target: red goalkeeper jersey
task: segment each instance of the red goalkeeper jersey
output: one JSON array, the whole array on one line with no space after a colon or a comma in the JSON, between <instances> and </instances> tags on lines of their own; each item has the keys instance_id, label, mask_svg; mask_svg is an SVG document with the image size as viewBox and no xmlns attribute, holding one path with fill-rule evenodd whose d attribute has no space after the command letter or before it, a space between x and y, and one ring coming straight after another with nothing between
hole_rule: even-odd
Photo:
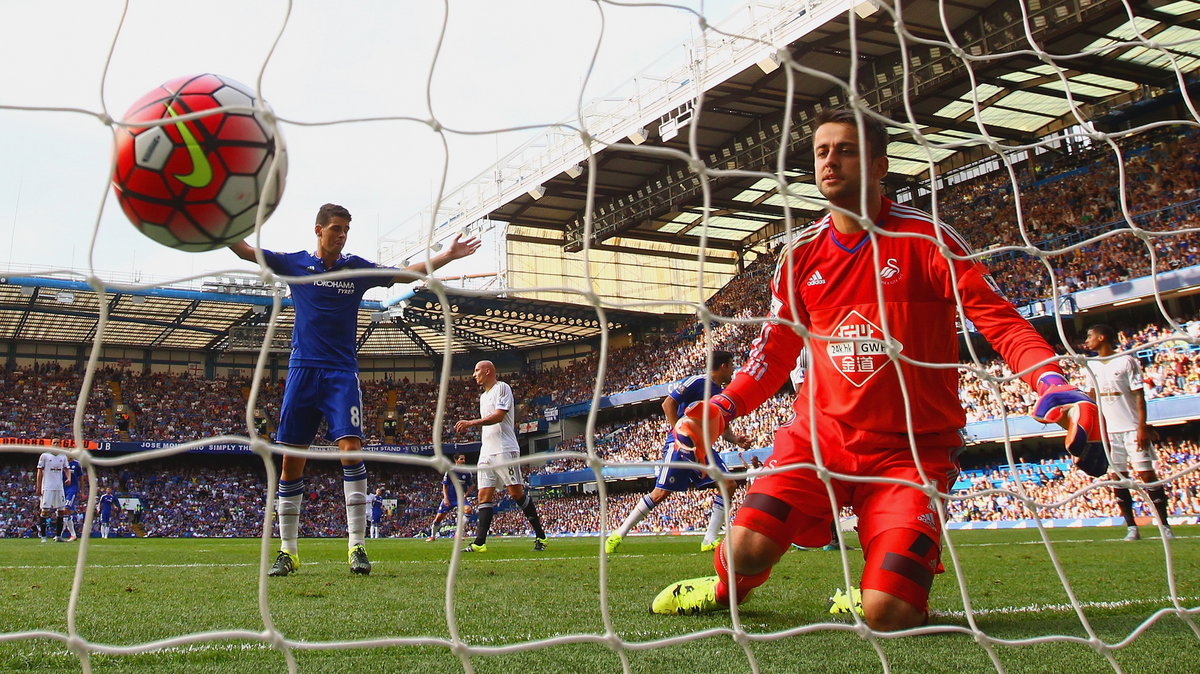
<instances>
[{"instance_id":1,"label":"red goalkeeper jersey","mask_svg":"<svg viewBox=\"0 0 1200 674\"><path fill-rule=\"evenodd\" d=\"M947 258L939 248L939 239L953 255L968 256L969 246L951 227L935 222L929 214L884 198L878 224L883 233L872 243L865 231L851 236L837 233L829 215L800 232L793 243L785 248L773 281L770 317L798 323L811 330L808 374L794 405L800 417L806 419L809 396L821 412L859 430L881 433L907 433L908 427L901 385L907 390L913 431L918 434L953 432L965 426L965 415L958 396L957 294L967 317L1016 372L1055 356L1049 345L1000 293L981 263ZM751 411L776 392L788 377L805 342L790 325L766 322L744 364L724 393L735 401L739 415ZM888 358L884 330L896 341L900 357L933 367ZM1051 363L1023 376L1032 387L1040 374L1060 369Z\"/></svg>"}]
</instances>

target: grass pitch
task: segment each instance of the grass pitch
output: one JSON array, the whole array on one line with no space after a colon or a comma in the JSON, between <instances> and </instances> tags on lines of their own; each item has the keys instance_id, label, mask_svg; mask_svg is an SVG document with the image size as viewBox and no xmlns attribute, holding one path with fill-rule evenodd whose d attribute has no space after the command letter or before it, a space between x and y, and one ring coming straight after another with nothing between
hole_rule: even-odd
<instances>
[{"instance_id":1,"label":"grass pitch","mask_svg":"<svg viewBox=\"0 0 1200 674\"><path fill-rule=\"evenodd\" d=\"M270 619L287 640L300 672L460 672L466 669L451 636L475 650L466 657L475 672L618 672L623 654L632 672L748 672L751 652L761 672L882 672L881 652L892 672L995 672L992 658L969 631L959 587L960 576L969 591L977 628L993 640L993 654L1008 672L1112 672L1112 664L1086 643L1021 643L1050 635L1090 638L1057 576L1036 531L953 532L960 569L945 555L948 572L937 579L932 593L933 624L949 631L941 634L865 639L847 616L829 616L825 601L843 582L842 556L835 552L790 551L769 580L739 612L748 639L734 640L730 613L693 617L648 615L648 602L667 582L711 573L711 553L700 553L696 537L629 538L609 560L607 606L615 637L607 639L601 610L600 543L596 538L552 540L548 552L534 553L529 539L492 539L485 554L462 557L447 601L452 543L409 540L367 541L375 569L368 578L348 573L344 540L303 540L299 573L267 581ZM91 541L75 618L78 635L89 643L130 648L194 633L236 630L246 635L173 644L155 652L89 655L96 672L286 672L286 656L266 639L258 602L258 539L114 539ZM1049 535L1088 624L1100 641L1119 646L1110 656L1124 672L1200 672L1200 528L1179 527L1171 548L1176 593L1192 624L1172 612L1164 545L1156 537L1129 544L1119 539L1124 529L1054 529ZM35 540L0 540L0 672L79 672L82 663L62 638L68 632L68 604L79 544L40 544ZM861 562L858 550L848 553L851 577L857 579ZM348 649L330 649L333 641L355 642Z\"/></svg>"}]
</instances>

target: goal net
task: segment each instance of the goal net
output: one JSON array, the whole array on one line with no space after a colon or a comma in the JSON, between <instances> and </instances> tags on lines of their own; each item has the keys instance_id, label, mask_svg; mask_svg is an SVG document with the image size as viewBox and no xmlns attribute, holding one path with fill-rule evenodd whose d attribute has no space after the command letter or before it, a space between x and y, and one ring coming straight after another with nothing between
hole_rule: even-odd
<instances>
[{"instance_id":1,"label":"goal net","mask_svg":"<svg viewBox=\"0 0 1200 674\"><path fill-rule=\"evenodd\" d=\"M72 424L76 457L90 478L83 532L67 593L43 600L56 614L51 627L0 628L0 661L19 662L49 642L89 672L97 661L138 666L371 667L489 671L512 666L640 671L710 665L728 671L818 670L844 658L844 669L926 670L965 656L974 668L1035 670L1064 652L1095 670L1134 671L1174 652L1195 653L1200 632L1190 525L1200 513L1200 455L1193 421L1200 388L1200 238L1200 122L1194 98L1200 55L1200 3L1191 1L1031 0L1003 3L912 0L640 3L448 3L411 10L380 2L330 13L299 2L259 11L112 3L91 28L105 37L68 65L102 94L24 96L24 77L0 101L0 117L23 137L93 137L93 125L120 126L107 85L142 67L131 92L180 73L159 71L152 50L129 42L147 35L152 47L214 43L192 70L237 71L271 102L293 166L280 210L248 240L276 251L286 229L304 230L295 247L311 246L308 202L341 198L301 193L307 185L378 208L355 213L356 242L378 237L378 262L398 268L434 256L458 233L483 236L486 248L446 278L426 275L417 289L381 302L378 318L436 335L414 368L433 373L420 422L430 454L358 452L372 470L452 471L454 420L475 415L473 396L455 398L475 360L491 357L529 389L543 389L558 440L516 462L544 491L537 506L565 552L494 560L482 573L461 550L471 537L461 508L452 551L434 565L397 558L416 548L391 547L357 598L312 584L299 591L266 576L275 552L279 456L329 461L329 449L300 450L270 443L263 411L276 409L279 392L267 385L270 355L285 349L282 293L231 329L232 350L255 348L241 429L118 457L86 449L106 388L99 380L120 315L112 297L210 278L217 272L173 257L174 276L153 284L103 270L122 258L107 156L88 165L81 199L97 201L91 222L72 222L68 240L21 223L57 218L21 207L19 198L72 169L40 163L4 176L15 185L8 274L82 279L99 297ZM955 227L1002 292L1055 348L1074 384L1096 390L1095 356L1082 349L1087 326L1111 322L1144 369L1151 421L1161 426L1157 482L1089 478L1073 467L1060 430L1032 421L1033 391L981 338L959 302L961 363L906 362L921 368L957 369L966 417L964 473L946 492L924 482L942 538L944 573L933 582L929 623L897 635L874 632L856 612L830 613L826 598L861 581L855 513L832 499L834 481L881 482L815 467L843 520L829 554L789 551L753 602L705 617L646 615L645 606L670 581L715 573L694 545L605 555L604 542L641 498L616 478L687 465L662 459L663 424L643 405L627 415L605 412L620 396L707 371L718 348L744 357L773 316L769 288L780 253L829 208L814 183L813 119L832 107L880 120L888 131L886 196ZM207 447L239 443L262 459L258 560L229 561L214 545L183 549L190 558L163 570L212 601L166 592L144 600L193 612L178 631L162 608L105 617L102 598L113 569L127 569L131 596L147 573L132 551L93 545L100 476ZM734 487L686 494L646 519L634 533L703 529L715 493L727 503L726 526L736 518L751 457L766 464L775 429L788 421L808 367L799 361L789 386L734 423L753 448L742 456L720 443L728 465L702 468ZM908 357L884 323L878 336L800 332L851 353L842 373L862 377ZM1120 525L1113 488L1131 489L1145 542L1131 554L1084 524ZM583 308L586 315L539 327L519 323L540 304ZM155 623L154 639L109 638L108 620ZM675 315L673 330L626 329L635 314ZM511 302L485 317L464 314L458 305L480 299ZM585 489L546 477L579 470L602 476ZM906 389L891 404L912 418L924 392ZM656 51L664 39L679 45L649 70L624 81ZM1169 500L1167 522L1147 505L1149 489L1162 486ZM226 35L192 33L195 12L229 13L228 20L197 22ZM496 518L494 532L525 530L519 509ZM312 82L289 89L281 72L309 70ZM880 295L895 261L876 258ZM43 448L13 443L0 448L33 459ZM531 339L524 351L506 347L505 330ZM397 209L429 208L393 229ZM16 573L67 573L59 567L1 568ZM872 243L895 234L863 222ZM48 25L28 8L12 20ZM269 289L279 278L263 267L258 278ZM231 56L215 45L253 44ZM194 579L221 567L211 587ZM659 388L628 401L660 400ZM944 239L939 254L961 260Z\"/></svg>"}]
</instances>

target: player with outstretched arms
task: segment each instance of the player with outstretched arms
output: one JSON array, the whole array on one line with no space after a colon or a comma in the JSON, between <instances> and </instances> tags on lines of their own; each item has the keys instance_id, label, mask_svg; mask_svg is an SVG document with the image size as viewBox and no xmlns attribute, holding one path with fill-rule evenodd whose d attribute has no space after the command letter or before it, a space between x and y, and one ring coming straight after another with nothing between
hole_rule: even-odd
<instances>
[{"instance_id":1,"label":"player with outstretched arms","mask_svg":"<svg viewBox=\"0 0 1200 674\"><path fill-rule=\"evenodd\" d=\"M958 394L958 304L991 344L1039 395L1033 416L1067 426L1067 445L1089 473L1103 472L1095 404L1067 382L1055 360L1055 352L1000 294L980 263L962 258L971 252L959 235L924 212L883 197L881 183L888 171L886 128L865 113L861 125L853 111L829 109L813 122L816 185L832 206L828 215L801 231L783 251L771 288L772 310L741 369L724 392L690 408L676 430L687 441L705 448L729 420L755 409L783 386L803 346L810 349L810 368L794 403L795 417L777 431L768 470L808 462L851 477L881 477L931 485L946 494L956 479L965 417ZM728 607L764 583L790 543L816 548L830 542L830 522L842 506L854 507L865 561L861 582L861 609L868 626L880 632L911 628L927 621L929 588L941 568L941 521L937 501L918 488L892 483L832 479L834 505L825 484L811 468L760 475L748 490L728 536L714 551L715 576L673 583L653 599L652 612L674 614L700 613ZM861 220L873 221L880 231L872 241ZM904 360L888 356L892 346Z\"/></svg>"},{"instance_id":2,"label":"player with outstretched arms","mask_svg":"<svg viewBox=\"0 0 1200 674\"><path fill-rule=\"evenodd\" d=\"M1131 465L1139 480L1147 484L1159 481L1154 467L1156 431L1147 424L1147 413L1142 369L1137 359L1129 354L1116 355L1118 348L1117 333L1110 325L1099 324L1090 327L1086 333L1085 348L1097 353L1099 360L1088 360L1087 368L1095 375L1099 390L1090 392L1099 403L1110 450L1109 470L1119 479L1129 479ZM1127 526L1126 541L1139 540L1141 536L1134 517L1132 494L1127 487L1113 487L1120 512ZM1157 485L1145 490L1159 518L1164 538L1174 538L1173 532L1167 521L1168 495L1163 486Z\"/></svg>"},{"instance_id":3,"label":"player with outstretched arms","mask_svg":"<svg viewBox=\"0 0 1200 674\"><path fill-rule=\"evenodd\" d=\"M40 538L43 543L51 536L56 543L63 540L59 534L62 526L63 517L67 515L65 491L65 487L70 481L70 474L68 468L68 458L57 446L55 450L42 453L38 459L35 483L36 494L39 500L40 514L39 522L41 531Z\"/></svg>"},{"instance_id":4,"label":"player with outstretched arms","mask_svg":"<svg viewBox=\"0 0 1200 674\"><path fill-rule=\"evenodd\" d=\"M384 268L357 256L342 253L350 229L351 215L345 207L325 203L318 211L314 228L317 246L314 252L279 253L261 249L265 264L278 275L302 278L335 271L388 269L400 275L360 275L309 282L288 281L296 314L288 372L276 435L278 444L307 449L323 418L327 424L327 436L343 452L362 450L363 415L356 349L357 314L363 296L369 289L414 280L414 274L427 272L426 262L414 264L403 270ZM287 576L299 567L297 548L299 518L305 490L304 471L306 458L284 455L276 501L281 548L268 575ZM364 546L367 494L365 461L342 459L350 570L357 574L369 575L371 567ZM460 235L440 254L428 262L433 270L479 249L478 238L462 240ZM229 247L242 260L255 262L257 250L244 241Z\"/></svg>"},{"instance_id":5,"label":"player with outstretched arms","mask_svg":"<svg viewBox=\"0 0 1200 674\"><path fill-rule=\"evenodd\" d=\"M731 380L735 370L733 353L716 349L712 355L711 369L708 376L694 375L678 382L660 402L669 427L663 448L663 462L697 462L694 451L675 443L674 427L686 408L692 403L705 400L708 395L719 394ZM672 493L695 489L717 489L717 484L710 474L702 470L663 465L656 468L654 489L639 501L618 528L605 540L605 553L614 553L631 530ZM701 552L715 549L725 522L725 504L721 491L716 491L713 496L708 526L701 544ZM750 439L727 426L722 435L725 440L744 449L750 445ZM711 458L714 465L724 473L730 472L718 453L714 452ZM737 486L730 480L725 480L727 492L732 495Z\"/></svg>"},{"instance_id":6,"label":"player with outstretched arms","mask_svg":"<svg viewBox=\"0 0 1200 674\"><path fill-rule=\"evenodd\" d=\"M431 524L426 542L435 542L441 522L452 513L456 511L458 504L458 493L454 485L454 479L457 478L462 487L465 509L469 509L470 505L466 501L474 486L474 476L471 472L464 470L454 470L446 472L441 480L441 498L434 519ZM456 466L466 466L466 456L460 453L454 457ZM468 515L471 510L466 510Z\"/></svg>"},{"instance_id":7,"label":"player with outstretched arms","mask_svg":"<svg viewBox=\"0 0 1200 674\"><path fill-rule=\"evenodd\" d=\"M485 360L477 362L472 376L482 389L480 400L480 418L455 422L455 433L464 433L471 428L481 427L481 444L478 465L477 528L475 541L464 548L463 552L482 553L487 551L486 542L493 516L493 499L496 485L505 487L509 496L523 511L535 534L534 551L546 550L547 541L534 501L525 488L520 465L512 462L519 458L519 444L515 429L515 404L512 389L506 382L499 381L494 364Z\"/></svg>"}]
</instances>

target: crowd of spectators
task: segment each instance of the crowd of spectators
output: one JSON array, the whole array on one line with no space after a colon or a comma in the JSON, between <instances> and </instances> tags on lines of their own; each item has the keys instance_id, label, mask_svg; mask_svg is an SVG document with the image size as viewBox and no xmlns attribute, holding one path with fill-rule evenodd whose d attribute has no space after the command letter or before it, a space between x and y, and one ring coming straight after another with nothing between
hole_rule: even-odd
<instances>
[{"instance_id":1,"label":"crowd of spectators","mask_svg":"<svg viewBox=\"0 0 1200 674\"><path fill-rule=\"evenodd\" d=\"M712 497L718 493L714 490L691 490L670 495L632 530L636 533L678 533L703 532L707 528ZM551 535L585 535L599 533L600 514L598 493L586 494L575 494L539 501L538 507L546 532ZM642 492L607 494L607 531L615 530L642 497ZM520 511L513 509L495 516L491 530L506 535L525 535L530 533ZM740 485L734 496L733 503L740 503L744 490ZM731 518L736 509L730 509Z\"/></svg>"},{"instance_id":2,"label":"crowd of spectators","mask_svg":"<svg viewBox=\"0 0 1200 674\"><path fill-rule=\"evenodd\" d=\"M210 379L186 373L138 373L125 369L105 367L97 370L82 424L86 440L181 441L220 435L248 435L246 414L252 381L244 376L221 376ZM82 370L51 362L25 367L11 367L0 370L0 400L7 404L0 414L0 437L31 438L69 437L83 376ZM426 413L430 400L438 400L438 383L380 379L363 381L364 421L368 444L427 444L432 442L433 415ZM451 379L445 408L443 438L446 442L477 442L477 433L469 437L454 437L453 426L458 419L478 417L478 386L469 377ZM265 378L252 414L263 429L271 428L278 416L284 381ZM545 401L538 392L543 386L532 374L519 372L504 375L516 390L527 391L521 408L522 420L536 417L535 399ZM391 413L398 419L394 435L386 438L383 420ZM127 425L119 424L116 413L121 406L131 414Z\"/></svg>"},{"instance_id":3,"label":"crowd of spectators","mask_svg":"<svg viewBox=\"0 0 1200 674\"><path fill-rule=\"evenodd\" d=\"M706 344L743 353L758 331L769 304L768 285L777 251L759 257L710 299L707 305L714 316L747 321L710 323L706 342L702 323L689 324L674 334L661 336L609 353L604 391L610 393L674 381L703 370ZM1103 147L1090 152L1071 155L1044 155L1018 177L1023 222L1030 241L1046 252L1071 246L1127 224L1123 220L1120 183L1113 155ZM1133 138L1125 149L1126 206L1140 228L1159 233L1200 227L1200 160L1200 132L1177 133L1166 131ZM1012 187L1006 172L953 185L938 192L939 217L956 226L977 251L1025 243L1018 228ZM1049 256L1060 294L1110 284L1150 274L1150 255L1144 243L1127 233ZM1052 284L1040 260L1024 254L1000 253L984 258L1008 298L1019 307L1051 296ZM555 395L560 402L585 400L591 396L599 360L595 355L561 368L550 368L544 372L559 385ZM1200 235L1185 232L1153 237L1158 271L1200 264Z\"/></svg>"},{"instance_id":4,"label":"crowd of spectators","mask_svg":"<svg viewBox=\"0 0 1200 674\"><path fill-rule=\"evenodd\" d=\"M116 469L97 467L98 490L110 487L130 505L141 503L141 510L131 509L118 518L112 530L119 536L137 535L155 537L252 537L261 535L267 483L263 467L250 460L199 459L188 457L181 466L179 460L135 463ZM413 537L426 529L440 501L440 476L430 469L375 462L370 465L373 487L384 487L389 514L382 531L383 536ZM333 462L316 462L306 477L306 493L300 535L306 537L336 537L345 535L345 509L341 474ZM0 464L0 537L32 536L37 507L34 485L36 457L32 454L25 463ZM87 495L81 494L77 511L81 521Z\"/></svg>"},{"instance_id":5,"label":"crowd of spectators","mask_svg":"<svg viewBox=\"0 0 1200 674\"><path fill-rule=\"evenodd\" d=\"M47 362L24 368L11 368L0 370L0 437L35 438L65 437L70 436L78 398L82 384L80 373L55 362ZM112 370L101 370L94 379L83 417L84 436L95 439L105 439L116 431L111 418L112 399L106 382Z\"/></svg>"},{"instance_id":6,"label":"crowd of spectators","mask_svg":"<svg viewBox=\"0 0 1200 674\"><path fill-rule=\"evenodd\" d=\"M972 178L938 191L939 216L945 221L963 223L963 229L977 249L1026 245L1017 222L1018 201L1028 241L1053 243L1089 238L1091 228L1116 228L1123 217L1121 176L1112 149L1107 144L1066 155L1059 153L1042 154L1017 169L1015 190L1006 170ZM1200 134L1193 130L1181 133L1176 129L1161 129L1122 139L1122 162L1125 174L1124 201L1130 215L1153 213L1200 198L1200 164L1195 157L1200 145Z\"/></svg>"},{"instance_id":7,"label":"crowd of spectators","mask_svg":"<svg viewBox=\"0 0 1200 674\"><path fill-rule=\"evenodd\" d=\"M975 178L938 192L938 217L957 227L977 251L1027 244L1018 225L1017 206L1019 197L1021 221L1029 241L1042 251L1059 250L1116 229L1127 228L1126 211L1140 228L1159 233L1196 227L1200 181L1200 132L1163 129L1122 140L1122 161L1125 171L1123 185L1115 156L1107 145L1066 156L1054 153L1040 156L1018 172L1016 195L1006 172ZM1129 232L1048 257L1055 274L1052 282L1039 258L1006 252L985 259L1009 299L1019 306L1048 297L1056 283L1060 294L1148 275L1151 271L1148 247ZM1158 261L1157 272L1200 263L1200 235L1185 232L1152 238Z\"/></svg>"},{"instance_id":8,"label":"crowd of spectators","mask_svg":"<svg viewBox=\"0 0 1200 674\"><path fill-rule=\"evenodd\" d=\"M1180 322L1188 339L1178 339L1164 323L1150 323L1135 329L1131 327L1117 328L1121 351L1134 351L1142 365L1144 390L1147 400L1183 395L1200 395L1200 347L1200 318ZM982 364L986 379L967 369L960 373L959 396L970 422L1000 418L1005 411L1009 416L1025 416L1036 400L1036 394L1017 378L1002 360L990 359ZM1093 389L1085 369L1069 359L1064 364L1074 384L1085 390Z\"/></svg>"},{"instance_id":9,"label":"crowd of spectators","mask_svg":"<svg viewBox=\"0 0 1200 674\"><path fill-rule=\"evenodd\" d=\"M947 501L947 512L952 521L1006 521L1032 518L1032 514L1023 501L1016 496L1022 487L1026 495L1037 504L1037 515L1042 518L1061 519L1109 517L1118 516L1118 507L1111 487L1088 489L1095 481L1081 471L1071 470L1063 459L1046 459L1034 464L1025 464L1015 471L1006 467L995 467L976 477L968 489L959 492ZM1160 479L1167 483L1170 516L1198 515L1200 510L1200 444L1194 439L1182 438L1160 442L1157 446L1160 468L1158 472ZM1152 517L1152 511L1145 498L1135 498L1135 516Z\"/></svg>"},{"instance_id":10,"label":"crowd of spectators","mask_svg":"<svg viewBox=\"0 0 1200 674\"><path fill-rule=\"evenodd\" d=\"M1018 305L1047 297L1054 286L1066 293L1151 273L1147 244L1127 233L1097 241L1095 237L1126 225L1125 213L1149 233L1180 232L1150 238L1160 270L1200 264L1200 237L1180 230L1197 227L1200 204L1200 132L1162 130L1123 140L1124 182L1106 146L1082 153L1041 155L1022 167L1015 182L1022 216L1018 227L1017 198L1006 173L980 177L938 190L938 217L953 224L979 250L1033 243L1046 252L1089 241L1085 246L1048 257L1055 275L1047 275L1041 260L1019 253L995 251L987 261L1003 290ZM85 439L180 441L225 434L245 435L251 381L239 376L207 378L186 374L140 373L105 366L96 373L82 415ZM687 323L674 333L655 335L606 354L604 394L668 383L704 370L709 348L746 352L768 308L768 284L777 250L759 256L707 302L717 321ZM141 523L149 535L256 535L261 528L262 477L251 469L206 468L158 474L131 468L138 490L152 506ZM0 369L0 437L39 438L70 436L83 378L80 370L51 363ZM424 444L432 442L434 419L429 401L439 400L438 382L363 380L367 443ZM1200 319L1185 323L1192 342L1172 342L1163 323L1126 327L1121 332L1122 348L1135 350L1143 362L1148 399L1200 393ZM518 394L520 420L536 419L545 407L589 400L597 379L599 353L558 366L501 373ZM971 422L1027 413L1034 396L1001 361L984 361L985 379L964 370L959 394ZM665 425L658 416L598 427L593 443L598 457L609 462L659 461ZM394 533L413 536L436 497L436 476L394 470L399 516ZM344 526L336 475L313 478L303 535L336 535ZM478 388L469 377L452 378L444 404L442 440L468 442L478 436L456 437L451 429L456 419L476 417ZM769 446L774 429L790 415L790 396L783 393L737 423L737 429L751 436L753 447ZM268 433L277 416L284 381L264 380L252 415L262 431ZM3 466L0 505L27 489L24 468ZM567 519L587 517L586 496L575 496L546 507ZM582 459L549 457L542 471L555 472L584 468ZM583 436L561 441L558 451L586 452ZM7 507L0 517L0 529L10 532L20 528ZM1078 367L1071 375L1082 388L1091 388ZM664 520L653 520L647 527L682 528ZM131 412L127 424L116 417L121 405ZM1070 474L1043 484L1069 485ZM507 520L499 516L494 525L501 532ZM995 395L989 380L1002 380ZM1179 502L1195 504L1192 492Z\"/></svg>"},{"instance_id":11,"label":"crowd of spectators","mask_svg":"<svg viewBox=\"0 0 1200 674\"><path fill-rule=\"evenodd\" d=\"M227 434L245 435L250 379L234 376L209 379L188 374L140 373L106 368L97 372L83 417L85 438L99 440L180 440ZM712 322L705 331L698 322L672 334L608 352L604 392L611 393L668 383L704 370L708 347L742 353L755 336L760 324L750 319L764 315L766 307L766 275L770 268L768 256L763 256L712 299L713 312L748 322ZM52 362L29 367L4 369L0 378L0 401L20 401L19 405L7 404L0 414L0 437L36 438L69 436L83 373ZM426 444L432 442L434 415L424 412L439 397L438 383L383 379L363 381L364 421L368 444ZM566 366L502 374L521 398L520 420L537 419L545 407L590 399L594 385L600 356L590 355ZM1192 351L1160 343L1145 365L1151 397L1200 392L1200 364ZM451 442L471 442L476 436L457 437L452 430L455 420L476 416L478 388L470 378L452 378L446 396L442 439ZM1000 406L981 378L964 371L959 391L971 422L1000 416ZM277 417L284 381L267 379L261 385L253 416L266 431ZM1137 349L1161 339L1166 326L1155 324L1124 333L1123 347ZM1001 397L1010 414L1023 414L1030 401L1025 386L1003 383ZM993 378L1012 376L1001 362L984 362L984 368ZM132 420L123 429L115 418L115 403L127 404ZM1191 320L1186 326L1192 338L1200 338L1200 320ZM388 416L397 420L390 434L382 420Z\"/></svg>"},{"instance_id":12,"label":"crowd of spectators","mask_svg":"<svg viewBox=\"0 0 1200 674\"><path fill-rule=\"evenodd\" d=\"M664 440L669 429L660 414L646 418L600 425L595 430L593 448L597 458L612 463L649 462L662 461ZM753 412L737 419L732 425L735 430L751 438L750 450L772 445L775 430L792 415L792 394L782 393L771 398ZM552 458L535 472L554 473L585 469L588 463L582 458L576 457ZM578 435L561 442L557 448L558 452L587 453L586 435ZM737 447L723 440L718 440L717 449L722 452L737 451ZM739 464L735 461L731 469Z\"/></svg>"},{"instance_id":13,"label":"crowd of spectators","mask_svg":"<svg viewBox=\"0 0 1200 674\"><path fill-rule=\"evenodd\" d=\"M171 537L258 537L262 531L266 481L262 467L243 460L235 466L198 458L181 467L153 461L98 471L98 488L111 487L124 498L136 497L142 505L140 513L127 512L115 522L114 534ZM1095 482L1059 456L1012 467L995 465L978 470L965 488L957 490L945 501L949 519L956 522L1022 520L1032 516L1017 494L1023 492L1036 503L1041 518L1117 517L1118 512L1111 488L1087 488ZM424 537L440 500L440 476L430 469L377 462L369 465L373 485L384 488L387 513L382 529L383 537ZM1178 436L1159 442L1160 478L1168 484L1171 516L1200 516L1200 443L1194 437ZM344 505L339 475L332 464L309 472L300 536L309 537L344 537ZM37 506L33 488L33 457L29 461L0 464L0 537L32 536ZM538 507L547 532L553 535L591 534L599 531L599 494L575 493L540 497ZM714 490L693 490L672 495L638 526L634 532L650 533L703 531L705 527ZM623 482L620 491L606 495L608 530L615 528L643 494ZM501 505L491 528L498 535L525 535L527 523L518 509ZM739 479L728 511L733 516L744 492L744 481ZM1137 516L1152 516L1144 499L1134 499ZM744 473L745 465L732 464L728 467L735 477Z\"/></svg>"}]
</instances>

